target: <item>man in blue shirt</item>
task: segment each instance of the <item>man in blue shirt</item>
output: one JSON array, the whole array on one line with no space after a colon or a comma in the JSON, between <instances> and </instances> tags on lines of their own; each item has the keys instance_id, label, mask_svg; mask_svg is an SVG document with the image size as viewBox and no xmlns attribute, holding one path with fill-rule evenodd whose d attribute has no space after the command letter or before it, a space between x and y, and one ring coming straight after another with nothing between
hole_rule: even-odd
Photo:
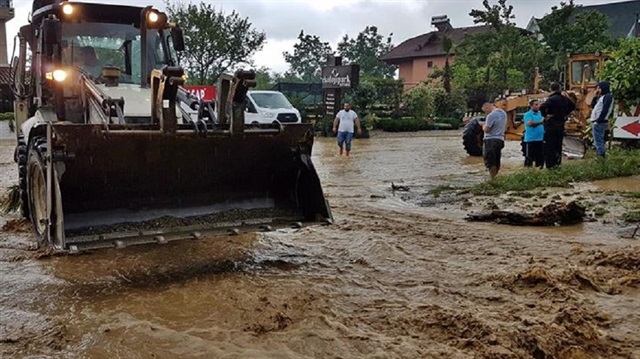
<instances>
[{"instance_id":1,"label":"man in blue shirt","mask_svg":"<svg viewBox=\"0 0 640 359\"><path fill-rule=\"evenodd\" d=\"M523 143L524 141L525 166L530 167L535 163L535 167L542 168L544 165L544 119L539 110L540 108L540 102L534 99L529 102L530 110L524 114L523 122L525 126L524 137Z\"/></svg>"}]
</instances>

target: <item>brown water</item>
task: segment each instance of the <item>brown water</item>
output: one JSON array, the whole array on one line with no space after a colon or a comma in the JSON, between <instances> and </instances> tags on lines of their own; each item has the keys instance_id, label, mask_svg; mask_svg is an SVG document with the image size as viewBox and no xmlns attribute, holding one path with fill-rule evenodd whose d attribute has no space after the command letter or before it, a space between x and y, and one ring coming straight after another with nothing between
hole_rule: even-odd
<instances>
[{"instance_id":1,"label":"brown water","mask_svg":"<svg viewBox=\"0 0 640 359\"><path fill-rule=\"evenodd\" d=\"M640 176L632 176L630 177L616 178L612 179L595 181L592 184L598 188L604 190L621 191L625 191L636 192L640 191Z\"/></svg>"},{"instance_id":2,"label":"brown water","mask_svg":"<svg viewBox=\"0 0 640 359\"><path fill-rule=\"evenodd\" d=\"M30 234L11 231L0 232L0 358L81 358L640 358L640 250L637 240L617 238L614 225L598 222L565 228L503 227L491 224L466 223L462 218L466 210L457 203L420 206L414 201L436 185L465 185L486 179L480 160L465 156L458 132L402 135L378 135L368 140L355 141L352 158L338 157L332 140L319 138L314 151L314 161L336 218L336 225L144 247L102 251L89 254L35 259ZM9 143L0 142L0 187L7 187L15 176ZM508 143L505 152L505 171L521 166L518 143ZM410 186L410 194L390 191L391 183Z\"/></svg>"}]
</instances>

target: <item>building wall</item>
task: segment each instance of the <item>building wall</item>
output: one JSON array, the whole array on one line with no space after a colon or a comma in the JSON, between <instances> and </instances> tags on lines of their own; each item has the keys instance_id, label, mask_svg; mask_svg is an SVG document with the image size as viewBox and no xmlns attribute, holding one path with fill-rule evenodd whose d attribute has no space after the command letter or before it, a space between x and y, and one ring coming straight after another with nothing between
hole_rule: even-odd
<instances>
[{"instance_id":1,"label":"building wall","mask_svg":"<svg viewBox=\"0 0 640 359\"><path fill-rule=\"evenodd\" d=\"M405 90L407 90L411 86L407 85L413 81L413 60L409 60L398 65L399 73L399 79L403 80Z\"/></svg>"},{"instance_id":2,"label":"building wall","mask_svg":"<svg viewBox=\"0 0 640 359\"><path fill-rule=\"evenodd\" d=\"M399 78L403 80L404 84L404 89L407 90L417 85L421 82L427 80L436 68L443 69L445 65L445 56L438 57L418 58L399 64ZM450 56L449 64L453 64L453 56Z\"/></svg>"}]
</instances>

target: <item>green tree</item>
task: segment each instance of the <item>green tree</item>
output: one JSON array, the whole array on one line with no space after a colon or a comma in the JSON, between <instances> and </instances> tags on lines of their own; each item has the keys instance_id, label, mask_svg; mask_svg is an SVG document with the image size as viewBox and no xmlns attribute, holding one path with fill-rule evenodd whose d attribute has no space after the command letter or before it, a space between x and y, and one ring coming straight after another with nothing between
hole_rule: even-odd
<instances>
[{"instance_id":1,"label":"green tree","mask_svg":"<svg viewBox=\"0 0 640 359\"><path fill-rule=\"evenodd\" d=\"M295 74L290 71L286 71L288 72L280 73L274 73L273 76L273 81L276 83L282 82L287 83L302 83L305 81L299 77Z\"/></svg>"},{"instance_id":2,"label":"green tree","mask_svg":"<svg viewBox=\"0 0 640 359\"><path fill-rule=\"evenodd\" d=\"M346 34L338 44L337 49L338 53L342 56L346 63L358 64L360 66L361 74L366 77L379 77L390 78L394 76L396 68L392 65L389 65L379 60L380 57L389 52L393 48L392 39L392 34L386 37L378 33L378 28L375 26L368 26L353 39Z\"/></svg>"},{"instance_id":3,"label":"green tree","mask_svg":"<svg viewBox=\"0 0 640 359\"><path fill-rule=\"evenodd\" d=\"M298 77L305 82L319 82L321 77L321 68L326 62L329 56L333 54L331 47L328 42L322 42L318 36L306 34L302 30L297 38L299 42L294 45L294 49L292 53L288 52L283 53L286 62L289 63L290 68L289 72Z\"/></svg>"},{"instance_id":4,"label":"green tree","mask_svg":"<svg viewBox=\"0 0 640 359\"><path fill-rule=\"evenodd\" d=\"M495 30L499 31L506 26L513 26L512 20L516 18L513 14L513 5L507 5L507 0L499 0L497 5L490 5L488 0L484 0L483 3L484 10L478 9L474 9L468 14L474 19L474 23L483 23L492 26Z\"/></svg>"},{"instance_id":5,"label":"green tree","mask_svg":"<svg viewBox=\"0 0 640 359\"><path fill-rule=\"evenodd\" d=\"M271 90L276 83L275 79L272 76L269 68L263 66L255 70L256 72L256 83L255 90Z\"/></svg>"},{"instance_id":6,"label":"green tree","mask_svg":"<svg viewBox=\"0 0 640 359\"><path fill-rule=\"evenodd\" d=\"M445 51L445 64L442 77L443 77L443 86L446 92L449 93L451 92L451 76L452 78L451 67L449 62L449 58L453 47L453 41L449 37L445 36L442 41L443 50Z\"/></svg>"},{"instance_id":7,"label":"green tree","mask_svg":"<svg viewBox=\"0 0 640 359\"><path fill-rule=\"evenodd\" d=\"M195 84L214 84L222 73L245 64L251 64L251 57L262 48L266 39L265 33L254 29L251 22L234 11L228 14L216 10L214 6L203 1L197 5L167 1L166 6L169 17L181 26L184 33L186 50L178 55L181 63L189 74L191 82Z\"/></svg>"},{"instance_id":8,"label":"green tree","mask_svg":"<svg viewBox=\"0 0 640 359\"><path fill-rule=\"evenodd\" d=\"M454 88L459 87L466 89L470 99L469 106L478 110L478 105L487 100L492 100L506 89L519 91L525 88L532 89L534 84L535 68L544 66L547 60L546 51L543 45L513 24L513 6L507 4L507 0L499 0L497 5L492 5L487 0L483 1L484 9L474 9L470 13L475 22L490 26L492 30L465 38L456 48L456 63L452 72Z\"/></svg>"},{"instance_id":9,"label":"green tree","mask_svg":"<svg viewBox=\"0 0 640 359\"><path fill-rule=\"evenodd\" d=\"M572 18L577 7L572 0L568 2L561 2L559 6L552 7L552 11L538 22L543 40L546 46L555 54L560 54L563 56L573 53L590 52L601 50L613 43L613 40L609 34L610 24L608 18L602 13L598 11L584 11L579 13Z\"/></svg>"},{"instance_id":10,"label":"green tree","mask_svg":"<svg viewBox=\"0 0 640 359\"><path fill-rule=\"evenodd\" d=\"M640 99L640 71L637 70L640 68L640 38L626 39L621 41L619 48L611 52L609 60L605 64L605 68L599 76L601 78L610 81L616 101L621 103L626 107L639 103Z\"/></svg>"},{"instance_id":11,"label":"green tree","mask_svg":"<svg viewBox=\"0 0 640 359\"><path fill-rule=\"evenodd\" d=\"M602 51L612 46L615 42L609 34L610 24L608 18L599 11L585 11L575 14L576 4L571 0L567 2L561 2L559 6L552 7L552 11L538 22L543 41L547 49L547 60L541 69L544 76L555 81L559 80L561 72L565 70L568 54Z\"/></svg>"}]
</instances>

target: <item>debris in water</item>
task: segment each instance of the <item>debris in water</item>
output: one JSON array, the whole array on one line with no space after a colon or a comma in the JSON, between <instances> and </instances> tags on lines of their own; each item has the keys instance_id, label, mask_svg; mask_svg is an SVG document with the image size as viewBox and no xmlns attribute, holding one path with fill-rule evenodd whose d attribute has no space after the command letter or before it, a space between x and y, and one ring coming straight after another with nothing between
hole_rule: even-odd
<instances>
[{"instance_id":1,"label":"debris in water","mask_svg":"<svg viewBox=\"0 0 640 359\"><path fill-rule=\"evenodd\" d=\"M533 214L498 210L493 210L487 213L473 214L469 214L466 219L469 221L495 222L500 224L517 225L543 226L566 225L570 225L583 222L585 217L586 211L584 207L573 200L567 204L560 202L553 202L545 206L539 211Z\"/></svg>"},{"instance_id":2,"label":"debris in water","mask_svg":"<svg viewBox=\"0 0 640 359\"><path fill-rule=\"evenodd\" d=\"M391 185L392 191L396 191L407 192L411 189L407 186L401 185L395 185L392 181Z\"/></svg>"},{"instance_id":3,"label":"debris in water","mask_svg":"<svg viewBox=\"0 0 640 359\"><path fill-rule=\"evenodd\" d=\"M0 200L0 211L6 214L16 212L20 209L21 201L20 194L20 190L18 185L13 185L7 189L4 196Z\"/></svg>"},{"instance_id":4,"label":"debris in water","mask_svg":"<svg viewBox=\"0 0 640 359\"><path fill-rule=\"evenodd\" d=\"M12 232L16 233L20 232L27 233L31 231L31 223L25 219L10 219L0 228L4 232Z\"/></svg>"}]
</instances>

